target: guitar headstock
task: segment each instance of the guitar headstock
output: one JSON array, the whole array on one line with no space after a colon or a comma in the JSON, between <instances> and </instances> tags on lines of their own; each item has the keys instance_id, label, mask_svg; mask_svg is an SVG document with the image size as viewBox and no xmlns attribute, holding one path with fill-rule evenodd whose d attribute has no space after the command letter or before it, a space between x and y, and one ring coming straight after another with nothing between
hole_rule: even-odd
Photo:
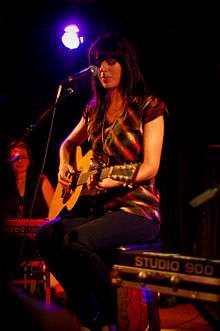
<instances>
[{"instance_id":1,"label":"guitar headstock","mask_svg":"<svg viewBox=\"0 0 220 331\"><path fill-rule=\"evenodd\" d=\"M123 182L126 184L131 184L135 174L139 165L139 163L132 163L130 164L118 165L111 167L109 172L108 177L115 180Z\"/></svg>"}]
</instances>

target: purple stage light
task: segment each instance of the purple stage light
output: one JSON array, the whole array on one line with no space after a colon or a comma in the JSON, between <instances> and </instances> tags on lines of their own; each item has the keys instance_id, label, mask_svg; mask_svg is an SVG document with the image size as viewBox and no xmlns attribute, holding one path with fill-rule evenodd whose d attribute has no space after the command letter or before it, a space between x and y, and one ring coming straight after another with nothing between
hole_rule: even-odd
<instances>
[{"instance_id":1,"label":"purple stage light","mask_svg":"<svg viewBox=\"0 0 220 331\"><path fill-rule=\"evenodd\" d=\"M81 43L83 43L83 37L78 35L79 31L79 29L77 25L73 24L66 26L64 30L65 32L62 37L62 41L65 47L69 48L70 49L74 49L78 48Z\"/></svg>"}]
</instances>

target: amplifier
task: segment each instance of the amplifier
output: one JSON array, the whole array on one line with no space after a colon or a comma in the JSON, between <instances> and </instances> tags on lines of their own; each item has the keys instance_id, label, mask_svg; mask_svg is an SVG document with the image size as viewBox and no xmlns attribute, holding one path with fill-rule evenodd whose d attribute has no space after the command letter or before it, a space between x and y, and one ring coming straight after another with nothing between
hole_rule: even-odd
<instances>
[{"instance_id":1,"label":"amplifier","mask_svg":"<svg viewBox=\"0 0 220 331\"><path fill-rule=\"evenodd\" d=\"M195 299L217 302L220 302L220 260L196 257L186 256L175 254L163 253L144 251L125 251L121 250L117 259L117 264L113 265L112 283L124 287L146 287L156 292Z\"/></svg>"},{"instance_id":2,"label":"amplifier","mask_svg":"<svg viewBox=\"0 0 220 331\"><path fill-rule=\"evenodd\" d=\"M49 221L46 219L27 219L21 218L23 219L10 219L5 221L4 224L4 230L7 234L26 237L33 239L35 234L40 226L44 224Z\"/></svg>"}]
</instances>

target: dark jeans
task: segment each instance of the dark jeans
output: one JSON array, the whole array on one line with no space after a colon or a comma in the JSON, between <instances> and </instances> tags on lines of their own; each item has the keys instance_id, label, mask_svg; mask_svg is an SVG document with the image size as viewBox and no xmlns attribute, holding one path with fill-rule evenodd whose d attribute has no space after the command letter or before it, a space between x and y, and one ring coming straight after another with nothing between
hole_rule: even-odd
<instances>
[{"instance_id":1,"label":"dark jeans","mask_svg":"<svg viewBox=\"0 0 220 331\"><path fill-rule=\"evenodd\" d=\"M120 245L143 244L155 239L159 235L160 227L159 223L155 220L148 220L143 217L121 211L113 211L98 217L92 216L77 217L71 219L63 218L57 218L43 225L38 231L36 238L37 245L40 253L45 260L50 270L65 289L70 307L79 317L82 323L91 329L96 323L100 325L109 325L116 322L116 307L114 293L109 278L109 271L107 262L112 263L111 258L112 254Z\"/></svg>"}]
</instances>

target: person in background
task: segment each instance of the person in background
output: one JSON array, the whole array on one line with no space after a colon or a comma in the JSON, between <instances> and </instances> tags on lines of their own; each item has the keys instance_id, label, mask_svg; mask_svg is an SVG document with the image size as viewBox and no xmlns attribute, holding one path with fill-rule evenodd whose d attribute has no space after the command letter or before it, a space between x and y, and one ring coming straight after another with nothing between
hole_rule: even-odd
<instances>
[{"instance_id":1,"label":"person in background","mask_svg":"<svg viewBox=\"0 0 220 331\"><path fill-rule=\"evenodd\" d=\"M39 174L34 164L30 149L26 142L22 140L11 142L8 149L8 174L5 173L7 181L5 185L4 193L5 197L4 201L5 219L22 218L26 218L30 217L35 218L47 218L49 208L53 197L54 191L53 186L45 174L41 175L39 179ZM34 207L32 205L38 180L41 180Z\"/></svg>"},{"instance_id":2,"label":"person in background","mask_svg":"<svg viewBox=\"0 0 220 331\"><path fill-rule=\"evenodd\" d=\"M60 149L60 161L58 177L59 182L68 190L75 178L77 171L74 158L76 148L86 142L90 144L93 154L89 169L93 170L95 174L88 176L88 180L76 205L67 217L60 215L41 227L37 233L36 238L37 246L50 270L66 291L69 306L77 315L81 322L81 330L103 331L116 330L117 319L115 298L109 277L109 268L111 264L111 257L119 246L126 245L144 244L156 240L160 235L160 196L155 180L159 169L164 137L164 117L168 112L165 103L150 91L143 78L134 48L127 38L114 33L101 36L92 44L88 54L89 64L97 67L98 76L92 77L93 96L85 108L81 119L78 124L62 143ZM102 170L108 170L107 175L101 179ZM78 208L79 203L83 203L83 208Z\"/></svg>"},{"instance_id":3,"label":"person in background","mask_svg":"<svg viewBox=\"0 0 220 331\"><path fill-rule=\"evenodd\" d=\"M1 211L4 222L16 219L19 221L21 219L46 219L53 196L54 192L53 186L46 175L39 175L32 158L31 151L27 143L23 140L16 140L9 144L7 152L6 168L1 172ZM35 253L35 241L28 238L22 238L12 234L8 235L6 232L8 250L7 248L8 264L9 268L12 272L12 277L14 277L14 272L21 262L32 258Z\"/></svg>"},{"instance_id":4,"label":"person in background","mask_svg":"<svg viewBox=\"0 0 220 331\"><path fill-rule=\"evenodd\" d=\"M58 306L54 303L46 304L43 299L37 298L21 287L16 286L13 282L8 259L10 255L9 250L12 245L18 254L20 244L22 239L14 236L7 242L3 221L0 224L0 292L1 314L1 322L5 329L11 331L15 329L15 325L24 331L79 331L79 322L77 317L66 309ZM30 149L26 142L21 140L12 142L8 149L7 164L9 175L2 174L5 183L4 190L2 185L1 192L5 203L1 203L4 213L5 221L8 217L16 218L25 217L29 217L33 196L39 176L33 163ZM40 191L37 200L37 204L33 210L32 217L47 217L54 190L52 185L47 177L43 175L40 181ZM28 240L25 240L25 254L27 253L28 258L32 258L33 247Z\"/></svg>"}]
</instances>

